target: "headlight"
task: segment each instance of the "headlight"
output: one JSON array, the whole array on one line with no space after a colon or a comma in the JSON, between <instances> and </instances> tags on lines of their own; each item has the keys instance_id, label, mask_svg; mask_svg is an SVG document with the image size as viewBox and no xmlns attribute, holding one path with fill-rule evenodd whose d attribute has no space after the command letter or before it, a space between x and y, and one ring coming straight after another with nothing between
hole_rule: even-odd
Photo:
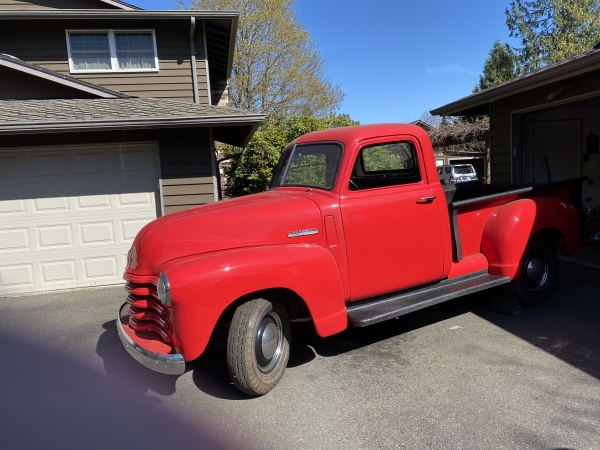
<instances>
[{"instance_id":1,"label":"headlight","mask_svg":"<svg viewBox=\"0 0 600 450\"><path fill-rule=\"evenodd\" d=\"M160 301L166 306L171 306L171 291L169 282L166 274L164 272L160 274L158 283L157 288L157 294Z\"/></svg>"}]
</instances>

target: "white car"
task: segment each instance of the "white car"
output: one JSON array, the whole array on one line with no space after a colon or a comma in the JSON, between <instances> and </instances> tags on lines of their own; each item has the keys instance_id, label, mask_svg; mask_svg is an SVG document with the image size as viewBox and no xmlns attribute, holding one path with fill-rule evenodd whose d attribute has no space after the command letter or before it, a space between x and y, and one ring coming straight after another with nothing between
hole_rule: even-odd
<instances>
[{"instance_id":1,"label":"white car","mask_svg":"<svg viewBox=\"0 0 600 450\"><path fill-rule=\"evenodd\" d=\"M445 185L478 180L477 174L472 164L458 164L454 165L443 165L437 167L441 184Z\"/></svg>"}]
</instances>

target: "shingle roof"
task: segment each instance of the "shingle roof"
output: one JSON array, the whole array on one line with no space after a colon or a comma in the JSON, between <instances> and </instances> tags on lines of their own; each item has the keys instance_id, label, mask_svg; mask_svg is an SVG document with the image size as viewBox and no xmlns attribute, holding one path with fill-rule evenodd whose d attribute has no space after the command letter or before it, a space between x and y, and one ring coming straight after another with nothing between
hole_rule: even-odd
<instances>
[{"instance_id":1,"label":"shingle roof","mask_svg":"<svg viewBox=\"0 0 600 450\"><path fill-rule=\"evenodd\" d=\"M263 120L265 116L233 108L208 105L202 105L166 100L131 98L119 98L117 99L71 99L49 100L14 100L0 101L0 135L17 134L112 130L197 127L214 127L215 140L243 147Z\"/></svg>"},{"instance_id":2,"label":"shingle roof","mask_svg":"<svg viewBox=\"0 0 600 450\"><path fill-rule=\"evenodd\" d=\"M48 69L32 64L28 63L10 55L0 53L0 66L37 77L45 79L58 84L70 87L74 89L93 94L103 98L130 98L126 94L80 80L76 78L58 73Z\"/></svg>"}]
</instances>

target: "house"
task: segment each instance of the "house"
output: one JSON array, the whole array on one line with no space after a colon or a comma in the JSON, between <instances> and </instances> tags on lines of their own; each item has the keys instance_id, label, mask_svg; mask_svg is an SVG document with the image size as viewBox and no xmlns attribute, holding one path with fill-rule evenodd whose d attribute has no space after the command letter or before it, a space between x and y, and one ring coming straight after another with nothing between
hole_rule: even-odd
<instances>
[{"instance_id":1,"label":"house","mask_svg":"<svg viewBox=\"0 0 600 450\"><path fill-rule=\"evenodd\" d=\"M600 76L600 47L596 47L508 82L468 96L431 111L433 115L455 116L488 115L490 119L491 177L493 182L519 183L524 182L541 183L585 176L589 179L583 186L583 203L596 208L600 203Z\"/></svg>"},{"instance_id":2,"label":"house","mask_svg":"<svg viewBox=\"0 0 600 450\"><path fill-rule=\"evenodd\" d=\"M243 147L265 117L252 112L221 106L231 69L238 16L235 12L193 11L145 11L117 0L0 0L0 295L120 283L131 242L141 227L158 216L218 200L218 181L214 141Z\"/></svg>"}]
</instances>

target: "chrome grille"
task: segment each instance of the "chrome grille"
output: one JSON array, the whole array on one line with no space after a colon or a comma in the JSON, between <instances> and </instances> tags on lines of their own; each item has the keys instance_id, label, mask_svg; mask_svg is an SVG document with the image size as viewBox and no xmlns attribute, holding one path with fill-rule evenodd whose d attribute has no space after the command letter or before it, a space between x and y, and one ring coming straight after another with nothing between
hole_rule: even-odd
<instances>
[{"instance_id":1,"label":"chrome grille","mask_svg":"<svg viewBox=\"0 0 600 450\"><path fill-rule=\"evenodd\" d=\"M170 317L168 309L158 300L155 286L151 284L137 284L130 281L126 285L125 289L129 294L126 301L129 305L129 326L134 330L141 333L149 333L154 334L167 344L171 345L171 328Z\"/></svg>"}]
</instances>

